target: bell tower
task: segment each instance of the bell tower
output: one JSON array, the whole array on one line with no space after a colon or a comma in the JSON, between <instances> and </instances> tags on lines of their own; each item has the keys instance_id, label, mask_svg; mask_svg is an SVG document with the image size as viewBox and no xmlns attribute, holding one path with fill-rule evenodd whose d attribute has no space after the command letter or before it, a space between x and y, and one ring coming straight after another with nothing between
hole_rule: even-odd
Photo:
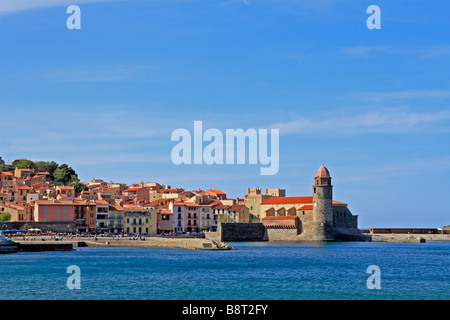
<instances>
[{"instance_id":1,"label":"bell tower","mask_svg":"<svg viewBox=\"0 0 450 320\"><path fill-rule=\"evenodd\" d=\"M313 240L318 241L325 241L332 240L333 236L332 228L333 222L333 218L332 199L333 199L331 179L330 173L326 167L322 165L318 170L314 179L313 194Z\"/></svg>"}]
</instances>

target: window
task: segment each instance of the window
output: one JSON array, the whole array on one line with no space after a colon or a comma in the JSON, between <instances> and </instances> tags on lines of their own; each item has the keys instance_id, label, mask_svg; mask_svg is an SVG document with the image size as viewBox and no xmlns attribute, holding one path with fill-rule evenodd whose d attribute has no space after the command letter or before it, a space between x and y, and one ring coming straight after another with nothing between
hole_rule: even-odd
<instances>
[{"instance_id":1,"label":"window","mask_svg":"<svg viewBox=\"0 0 450 320\"><path fill-rule=\"evenodd\" d=\"M57 218L57 222L60 222L60 218Z\"/></svg>"},{"instance_id":2,"label":"window","mask_svg":"<svg viewBox=\"0 0 450 320\"><path fill-rule=\"evenodd\" d=\"M258 212L260 209L260 207L258 205L257 208Z\"/></svg>"},{"instance_id":3,"label":"window","mask_svg":"<svg viewBox=\"0 0 450 320\"><path fill-rule=\"evenodd\" d=\"M44 222L47 222L47 218L44 218Z\"/></svg>"},{"instance_id":4,"label":"window","mask_svg":"<svg viewBox=\"0 0 450 320\"><path fill-rule=\"evenodd\" d=\"M57 212L59 215L60 213L60 209L58 207Z\"/></svg>"},{"instance_id":5,"label":"window","mask_svg":"<svg viewBox=\"0 0 450 320\"><path fill-rule=\"evenodd\" d=\"M110 213L110 219L114 219L114 213Z\"/></svg>"},{"instance_id":6,"label":"window","mask_svg":"<svg viewBox=\"0 0 450 320\"><path fill-rule=\"evenodd\" d=\"M67 218L67 222L70 222L70 218Z\"/></svg>"},{"instance_id":7,"label":"window","mask_svg":"<svg viewBox=\"0 0 450 320\"><path fill-rule=\"evenodd\" d=\"M48 213L48 209L46 207L44 210L44 214L47 214Z\"/></svg>"},{"instance_id":8,"label":"window","mask_svg":"<svg viewBox=\"0 0 450 320\"><path fill-rule=\"evenodd\" d=\"M66 208L63 209L63 214L66 214Z\"/></svg>"}]
</instances>

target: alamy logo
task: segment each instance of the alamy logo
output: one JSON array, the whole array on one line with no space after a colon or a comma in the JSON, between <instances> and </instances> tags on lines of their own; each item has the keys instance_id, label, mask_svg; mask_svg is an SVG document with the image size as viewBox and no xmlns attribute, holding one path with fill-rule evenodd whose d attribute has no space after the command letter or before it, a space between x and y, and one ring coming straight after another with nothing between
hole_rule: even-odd
<instances>
[{"instance_id":1,"label":"alamy logo","mask_svg":"<svg viewBox=\"0 0 450 320\"><path fill-rule=\"evenodd\" d=\"M372 265L367 268L366 273L371 274L367 280L366 283L368 289L381 289L381 272L380 268L376 265Z\"/></svg>"},{"instance_id":2,"label":"alamy logo","mask_svg":"<svg viewBox=\"0 0 450 320\"><path fill-rule=\"evenodd\" d=\"M68 278L66 284L68 289L72 290L75 289L81 289L81 272L80 268L76 265L72 265L67 268L67 269L66 273L71 274Z\"/></svg>"},{"instance_id":3,"label":"alamy logo","mask_svg":"<svg viewBox=\"0 0 450 320\"><path fill-rule=\"evenodd\" d=\"M246 164L246 142L248 139L248 164L258 164L258 157L260 164L268 166L260 169L260 175L274 175L278 172L279 166L279 129L270 129L270 156L268 145L268 129L248 129L245 131L242 129L226 129L225 136L225 144L223 133L217 129L207 129L203 134L203 125L202 121L194 121L194 129L193 140L190 132L186 129L179 128L173 131L171 137L171 141L179 141L179 143L173 147L171 154L171 159L173 163L177 165L184 164L206 164L210 165L215 164ZM203 142L209 142L203 149ZM193 151L192 148L192 139L193 141Z\"/></svg>"}]
</instances>

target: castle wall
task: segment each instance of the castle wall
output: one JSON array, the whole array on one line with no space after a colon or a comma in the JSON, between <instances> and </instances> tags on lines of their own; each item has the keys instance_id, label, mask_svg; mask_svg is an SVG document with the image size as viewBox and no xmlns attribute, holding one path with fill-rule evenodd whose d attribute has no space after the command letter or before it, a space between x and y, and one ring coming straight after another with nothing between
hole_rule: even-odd
<instances>
[{"instance_id":1,"label":"castle wall","mask_svg":"<svg viewBox=\"0 0 450 320\"><path fill-rule=\"evenodd\" d=\"M333 206L333 229L336 228L358 228L358 216L356 215L352 215L350 211L347 207L343 206Z\"/></svg>"}]
</instances>

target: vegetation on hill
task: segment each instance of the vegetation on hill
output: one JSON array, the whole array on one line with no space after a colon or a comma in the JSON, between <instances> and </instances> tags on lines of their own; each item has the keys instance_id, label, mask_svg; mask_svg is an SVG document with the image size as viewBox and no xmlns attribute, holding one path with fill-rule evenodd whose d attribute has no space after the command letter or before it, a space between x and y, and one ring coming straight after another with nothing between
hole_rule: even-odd
<instances>
[{"instance_id":1,"label":"vegetation on hill","mask_svg":"<svg viewBox=\"0 0 450 320\"><path fill-rule=\"evenodd\" d=\"M0 171L8 171L14 173L15 168L24 169L33 169L37 172L46 172L50 174L49 179L66 184L72 184L79 183L78 177L75 171L71 167L66 164L60 165L53 161L48 162L46 161L33 161L26 159L16 159L10 164L4 164L0 165ZM83 187L77 185L78 190Z\"/></svg>"}]
</instances>

